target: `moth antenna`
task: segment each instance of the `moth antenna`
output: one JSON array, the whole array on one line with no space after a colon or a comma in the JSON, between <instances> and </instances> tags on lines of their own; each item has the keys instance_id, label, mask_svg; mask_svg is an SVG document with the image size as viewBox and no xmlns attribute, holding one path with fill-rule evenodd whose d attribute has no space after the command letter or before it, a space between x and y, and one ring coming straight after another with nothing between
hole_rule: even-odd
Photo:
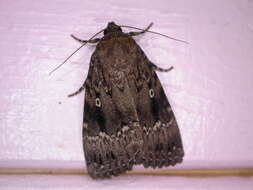
<instances>
[{"instance_id":1,"label":"moth antenna","mask_svg":"<svg viewBox=\"0 0 253 190\"><path fill-rule=\"evenodd\" d=\"M59 65L48 74L50 75L64 64L78 51L91 40L96 36L105 30L106 29L104 29L100 31L95 34L88 40L86 40L88 41L84 43L78 48L69 56Z\"/></svg>"},{"instance_id":2,"label":"moth antenna","mask_svg":"<svg viewBox=\"0 0 253 190\"><path fill-rule=\"evenodd\" d=\"M186 44L190 44L186 41L178 39L168 36L167 35L152 31L139 28L130 26L122 25L119 27L123 27L130 28L140 30L147 32L153 33L159 35L166 37L173 40L181 42Z\"/></svg>"}]
</instances>

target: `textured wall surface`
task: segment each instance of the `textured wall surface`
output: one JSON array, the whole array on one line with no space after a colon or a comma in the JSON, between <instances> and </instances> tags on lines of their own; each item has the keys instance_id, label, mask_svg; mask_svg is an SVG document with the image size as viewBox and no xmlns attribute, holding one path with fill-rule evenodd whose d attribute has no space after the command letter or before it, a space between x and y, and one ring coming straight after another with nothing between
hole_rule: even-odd
<instances>
[{"instance_id":1,"label":"textured wall surface","mask_svg":"<svg viewBox=\"0 0 253 190\"><path fill-rule=\"evenodd\" d=\"M62 167L79 168L84 167L81 134L84 94L68 99L67 95L78 89L85 79L91 54L94 50L95 45L88 45L83 48L60 69L51 76L47 74L58 65L80 45L68 36L72 33L86 40L99 30L105 27L108 21L144 28L151 22L155 23L152 30L188 41L189 45L170 40L153 34L147 34L135 38L150 59L158 65L165 68L172 65L176 68L169 73L159 73L159 77L175 112L181 131L186 154L184 163L177 167L183 168L192 167L248 167L253 166L253 134L252 127L253 119L252 115L253 109L253 62L253 1L245 0L203 1L199 0L187 1L174 1L158 0L152 3L142 0L119 1L113 0L101 1L62 0L26 1L17 0L15 1L0 1L0 90L0 168L7 167Z\"/></svg>"},{"instance_id":2,"label":"textured wall surface","mask_svg":"<svg viewBox=\"0 0 253 190\"><path fill-rule=\"evenodd\" d=\"M148 190L154 190L160 189L169 190L252 190L253 182L253 178L242 178L239 180L235 177L209 178L186 178L178 177L146 176L120 176L116 178L109 180L95 181L91 179L87 176L70 176L66 175L54 176L49 176L45 175L39 176L32 176L28 175L24 176L17 176L13 175L11 176L1 176L0 181L0 189L3 190L67 190L85 190L90 189L99 190L103 189L118 190L130 190L128 189L141 190L143 189Z\"/></svg>"}]
</instances>

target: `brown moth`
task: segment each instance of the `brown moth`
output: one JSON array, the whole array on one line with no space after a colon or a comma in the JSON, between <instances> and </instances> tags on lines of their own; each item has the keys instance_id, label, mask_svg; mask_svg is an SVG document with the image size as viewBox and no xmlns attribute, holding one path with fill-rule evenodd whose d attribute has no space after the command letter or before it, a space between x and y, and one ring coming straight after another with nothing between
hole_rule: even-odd
<instances>
[{"instance_id":1,"label":"brown moth","mask_svg":"<svg viewBox=\"0 0 253 190\"><path fill-rule=\"evenodd\" d=\"M118 26L113 22L109 22L106 28L95 35L104 32L104 37L93 39L95 34L90 40L81 40L72 35L72 37L83 44L79 49L86 43L97 43L96 48L91 57L88 75L82 87L76 92L68 96L73 96L85 89L85 98L83 118L83 146L88 172L92 178L105 178L118 175L132 169L133 165L142 163L144 167L158 167L173 166L177 163L181 163L183 158L184 154L180 133L175 117L158 77L155 71L169 71L173 68L165 69L160 68L150 61L140 47L132 37L147 32L152 32L148 30L152 25L151 23L146 29L139 32L134 32L124 33L121 28L129 26ZM139 29L134 27L128 27L132 28Z\"/></svg>"}]
</instances>

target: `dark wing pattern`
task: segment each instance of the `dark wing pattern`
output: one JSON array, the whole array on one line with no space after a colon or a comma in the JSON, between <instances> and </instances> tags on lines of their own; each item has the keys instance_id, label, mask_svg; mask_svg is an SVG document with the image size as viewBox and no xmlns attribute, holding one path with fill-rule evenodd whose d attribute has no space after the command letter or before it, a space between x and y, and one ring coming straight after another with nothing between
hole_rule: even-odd
<instances>
[{"instance_id":1,"label":"dark wing pattern","mask_svg":"<svg viewBox=\"0 0 253 190\"><path fill-rule=\"evenodd\" d=\"M138 66L139 78L139 82L137 106L137 110L139 118L143 131L142 133L144 142L143 150L143 157L142 162L145 167L154 167L152 168L167 166L171 165L173 166L177 163L183 162L182 161L184 154L182 142L180 133L174 114L166 96L162 86L155 72L154 64L150 62L139 46L138 51L140 56Z\"/></svg>"},{"instance_id":2,"label":"dark wing pattern","mask_svg":"<svg viewBox=\"0 0 253 190\"><path fill-rule=\"evenodd\" d=\"M180 134L176 120L166 96L158 78L155 72L155 67L148 59L142 50L130 36L122 33L120 36L110 36L99 42L91 58L90 66L87 78L85 84L85 98L83 128L83 139L84 149L87 167L89 174L94 178L104 178L119 174L132 169L134 164L142 164L146 167L160 167L172 165L181 162L184 154Z\"/></svg>"},{"instance_id":3,"label":"dark wing pattern","mask_svg":"<svg viewBox=\"0 0 253 190\"><path fill-rule=\"evenodd\" d=\"M141 128L138 121L136 111L131 103L132 98L129 93L130 93L127 83L123 84L124 89L120 90L115 84L110 87L107 85L102 73L102 67L98 61L95 53L92 58L88 75L85 84L86 93L85 94L84 115L83 126L83 140L86 163L89 174L94 178L102 178L109 177L113 175L115 176L128 170L131 170L133 165L141 163L141 155L140 157L143 142L141 134Z\"/></svg>"}]
</instances>

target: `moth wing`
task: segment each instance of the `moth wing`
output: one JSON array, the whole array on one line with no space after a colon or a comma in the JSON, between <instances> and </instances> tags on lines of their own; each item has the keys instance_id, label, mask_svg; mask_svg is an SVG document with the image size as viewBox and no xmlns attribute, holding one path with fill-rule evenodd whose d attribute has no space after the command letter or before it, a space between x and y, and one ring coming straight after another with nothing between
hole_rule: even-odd
<instances>
[{"instance_id":1,"label":"moth wing","mask_svg":"<svg viewBox=\"0 0 253 190\"><path fill-rule=\"evenodd\" d=\"M144 143L143 152L143 163L144 167L154 167L152 168L167 166L182 162L184 154L182 142L180 133L176 119L171 107L166 96L163 88L155 72L153 67L149 63L145 62L144 68L141 68L143 73L146 73L146 79L142 81L142 86L139 88L137 104L138 115L140 120L141 125L143 128L143 139Z\"/></svg>"},{"instance_id":2,"label":"moth wing","mask_svg":"<svg viewBox=\"0 0 253 190\"><path fill-rule=\"evenodd\" d=\"M136 128L141 128L137 122L132 122L127 125L117 107L116 102L122 100L120 97L124 97L126 93L130 90L125 87L125 91L121 92L116 87L112 87L113 94L117 94L119 97L113 97L108 90L107 86L103 84L104 79L102 78L101 67L91 66L86 80L83 122L83 141L86 163L89 174L94 178L104 178L123 173L128 170L131 170L133 165L137 163L136 159L140 153L143 141L140 133L137 134Z\"/></svg>"}]
</instances>

